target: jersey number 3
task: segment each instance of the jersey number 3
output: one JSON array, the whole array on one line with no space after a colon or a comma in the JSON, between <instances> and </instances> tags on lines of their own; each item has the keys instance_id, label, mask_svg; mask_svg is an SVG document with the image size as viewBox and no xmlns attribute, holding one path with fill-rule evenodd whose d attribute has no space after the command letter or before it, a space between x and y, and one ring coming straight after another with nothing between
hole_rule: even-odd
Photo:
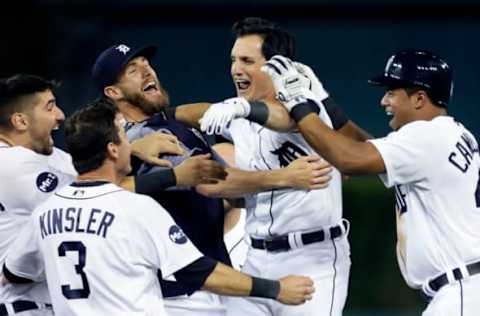
<instances>
[{"instance_id":1,"label":"jersey number 3","mask_svg":"<svg viewBox=\"0 0 480 316\"><path fill-rule=\"evenodd\" d=\"M58 248L58 253L60 257L65 257L67 252L78 252L78 264L75 265L75 269L76 273L80 275L82 282L82 288L78 289L71 289L71 285L62 285L61 288L63 295L68 299L78 299L87 298L90 294L90 290L87 277L83 269L85 267L86 259L86 248L82 242L78 241L70 241L66 242L62 242Z\"/></svg>"}]
</instances>

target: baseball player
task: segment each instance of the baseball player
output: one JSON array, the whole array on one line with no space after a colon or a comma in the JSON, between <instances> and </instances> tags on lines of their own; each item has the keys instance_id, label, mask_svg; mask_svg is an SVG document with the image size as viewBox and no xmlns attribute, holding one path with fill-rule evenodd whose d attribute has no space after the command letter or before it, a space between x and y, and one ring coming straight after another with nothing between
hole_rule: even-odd
<instances>
[{"instance_id":1,"label":"baseball player","mask_svg":"<svg viewBox=\"0 0 480 316\"><path fill-rule=\"evenodd\" d=\"M70 155L53 146L52 133L64 119L64 114L57 105L53 92L56 84L39 77L31 75L16 75L10 78L0 80L0 156L3 163L0 167L0 231L0 263L3 264L7 250L17 235L20 227L25 224L34 208L58 189L73 181L77 173L73 167ZM40 283L32 285L10 285L0 288L0 314L42 315L51 313L46 306L49 302L48 292L45 284ZM131 151L152 163L164 165L169 162L162 161L157 158L159 152L173 154L183 154L182 150L178 147L174 136L161 134L152 134L133 143ZM158 172L145 182L141 177L126 177L121 186L134 188L136 181L140 189L154 186L158 189L162 185L162 181L156 181L155 177L162 179L162 174ZM178 179L185 179L190 166L183 164L173 170ZM218 174L210 171L204 174L215 178ZM188 179L197 183L203 182L198 179Z\"/></svg>"},{"instance_id":2,"label":"baseball player","mask_svg":"<svg viewBox=\"0 0 480 316\"><path fill-rule=\"evenodd\" d=\"M162 87L149 61L157 49L151 46L138 49L126 44L118 44L107 49L99 55L93 67L93 80L104 95L116 103L128 122L126 126L128 136L131 141L154 132L173 134L177 137L181 146L186 150L187 154L181 157L165 156L174 166L193 156L216 156L199 131L167 117L165 109L169 102L167 93ZM323 173L304 165L309 161L301 161L284 170L261 172L243 172L229 167L227 181L222 181L221 191L216 185L192 186L177 186L165 192L152 192L152 196L167 210L198 249L204 254L229 265L230 261L223 240L224 208L222 199L203 196L199 193L209 196L240 196L247 193L279 187L292 186L299 186L303 188L318 188L324 186ZM166 278L162 271L160 280L167 310L170 315L225 315L225 308L221 297L201 291L178 282L172 278ZM143 162L133 171L137 174L147 174L159 169ZM312 156L311 160L318 160Z\"/></svg>"},{"instance_id":3,"label":"baseball player","mask_svg":"<svg viewBox=\"0 0 480 316\"><path fill-rule=\"evenodd\" d=\"M242 271L259 276L277 276L291 270L301 270L315 280L318 287L313 299L304 305L296 307L283 306L274 302L265 302L248 298L234 298L228 300L228 315L341 315L347 294L350 264L349 245L347 240L348 224L342 217L341 174L335 169L328 187L322 190L271 190L246 197L246 228L251 246ZM233 25L236 39L231 52L231 74L239 97L211 105L202 117L202 130L218 133L235 144L235 161L239 168L249 170L270 170L284 167L295 158L316 153L299 133L278 133L262 126L277 123L268 116L270 106L277 107L274 88L270 78L260 70L267 59L280 52L289 56L294 54L293 37L269 21L257 18L247 18ZM324 109L319 114L320 119L349 137L364 139L365 135L350 121L322 88L320 97L328 106L328 112ZM176 108L175 117L188 121L188 113L198 114L192 105ZM304 77L301 83L310 88L312 79ZM194 124L195 115L191 115L189 123Z\"/></svg>"},{"instance_id":4,"label":"baseball player","mask_svg":"<svg viewBox=\"0 0 480 316\"><path fill-rule=\"evenodd\" d=\"M12 282L48 281L55 313L61 315L166 315L163 308L161 291L157 278L157 269L161 269L164 276L175 275L177 279L194 287L201 287L227 295L249 295L276 299L287 304L300 304L309 299L313 290L313 282L305 277L290 276L278 281L251 278L201 255L165 210L151 198L129 192L118 186L122 178L130 172L130 145L123 128L123 117L112 103L101 100L74 114L66 123L66 142L75 167L79 174L77 181L62 189L35 210L29 222L10 250L3 269L5 277Z\"/></svg>"},{"instance_id":5,"label":"baseball player","mask_svg":"<svg viewBox=\"0 0 480 316\"><path fill-rule=\"evenodd\" d=\"M27 75L18 75L7 79L0 80L0 157L2 162L0 166L0 239L0 262L3 266L8 249L17 236L20 228L28 222L31 213L34 208L49 197L57 189L73 181L76 175L69 155L53 146L52 131L56 129L65 117L62 111L57 105L52 91L57 84L39 77ZM46 282L33 284L9 285L0 288L0 315L52 315Z\"/></svg>"},{"instance_id":6,"label":"baseball player","mask_svg":"<svg viewBox=\"0 0 480 316\"><path fill-rule=\"evenodd\" d=\"M453 315L471 316L478 314L479 306L478 294L480 287L480 234L477 228L480 223L480 163L478 142L472 134L459 122L446 113L453 90L452 70L445 60L430 52L419 50L408 50L395 53L388 60L383 74L370 80L371 84L383 86L386 91L380 103L391 118L389 125L394 131L385 137L364 142L358 142L344 137L331 129L320 120L313 109L322 102L307 100L305 90L297 84L300 75L290 61L283 57L274 57L269 61L265 70L272 78L279 96L292 117L296 121L300 131L315 150L343 172L354 174L379 174L387 187L394 187L400 227L400 246L398 250L400 267L407 282L412 287L421 290L432 299L423 314L424 316Z\"/></svg>"}]
</instances>

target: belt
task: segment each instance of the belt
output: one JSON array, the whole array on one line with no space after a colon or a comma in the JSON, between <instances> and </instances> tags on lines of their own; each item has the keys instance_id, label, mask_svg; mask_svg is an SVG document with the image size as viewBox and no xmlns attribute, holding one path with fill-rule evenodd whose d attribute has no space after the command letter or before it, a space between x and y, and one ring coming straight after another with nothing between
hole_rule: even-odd
<instances>
[{"instance_id":1,"label":"belt","mask_svg":"<svg viewBox=\"0 0 480 316\"><path fill-rule=\"evenodd\" d=\"M7 305L10 305L15 313L19 313L25 311L31 310L40 309L42 306L36 303L37 302L23 300L20 300L9 303L0 304L0 316L8 316L9 314L8 315ZM45 307L51 308L53 306L50 304L44 304Z\"/></svg>"},{"instance_id":2,"label":"belt","mask_svg":"<svg viewBox=\"0 0 480 316\"><path fill-rule=\"evenodd\" d=\"M448 279L447 273L445 273L433 279L428 282L428 286L435 292L436 292L444 286L450 283ZM474 275L480 273L480 261L466 265L467 270L469 275ZM460 269L461 268L456 268L452 270L453 277L457 281L461 280L465 278ZM427 299L432 297L426 293L422 292L427 298Z\"/></svg>"},{"instance_id":3,"label":"belt","mask_svg":"<svg viewBox=\"0 0 480 316\"><path fill-rule=\"evenodd\" d=\"M251 237L251 246L256 249L260 249L265 250L272 252L279 251L287 251L292 249L291 245L289 241L289 235L282 235L271 238L263 239L258 239ZM321 242L325 240L325 230L316 231L307 233L303 233L299 235L301 239L302 244L306 245L318 242ZM329 228L329 233L330 239L334 239L342 235L344 231L343 225L337 225Z\"/></svg>"}]
</instances>

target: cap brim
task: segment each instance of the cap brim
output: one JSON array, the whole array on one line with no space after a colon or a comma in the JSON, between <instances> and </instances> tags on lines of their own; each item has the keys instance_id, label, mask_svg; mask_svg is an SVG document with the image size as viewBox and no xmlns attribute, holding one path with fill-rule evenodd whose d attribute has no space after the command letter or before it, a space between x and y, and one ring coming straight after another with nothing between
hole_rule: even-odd
<instances>
[{"instance_id":1,"label":"cap brim","mask_svg":"<svg viewBox=\"0 0 480 316\"><path fill-rule=\"evenodd\" d=\"M405 85L406 83L405 81L390 77L383 75L369 79L368 82L369 84L377 86L386 87L393 87Z\"/></svg>"},{"instance_id":2,"label":"cap brim","mask_svg":"<svg viewBox=\"0 0 480 316\"><path fill-rule=\"evenodd\" d=\"M130 60L135 57L142 56L147 57L145 58L149 59L153 58L157 51L158 47L156 46L150 45L152 46L148 46L142 47L138 49L134 52L129 60Z\"/></svg>"}]
</instances>

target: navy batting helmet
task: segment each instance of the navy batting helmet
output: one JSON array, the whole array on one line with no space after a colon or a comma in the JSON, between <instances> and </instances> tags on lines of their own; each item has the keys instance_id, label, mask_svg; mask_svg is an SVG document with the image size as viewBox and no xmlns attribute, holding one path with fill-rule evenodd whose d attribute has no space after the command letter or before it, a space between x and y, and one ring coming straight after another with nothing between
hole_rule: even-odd
<instances>
[{"instance_id":1,"label":"navy batting helmet","mask_svg":"<svg viewBox=\"0 0 480 316\"><path fill-rule=\"evenodd\" d=\"M449 102L453 92L453 86L452 71L449 65L442 59L430 52L421 50L405 50L392 55L387 62L383 75L370 79L369 83L393 88L410 87L418 87L425 89L432 101L438 105L446 107Z\"/></svg>"}]
</instances>

